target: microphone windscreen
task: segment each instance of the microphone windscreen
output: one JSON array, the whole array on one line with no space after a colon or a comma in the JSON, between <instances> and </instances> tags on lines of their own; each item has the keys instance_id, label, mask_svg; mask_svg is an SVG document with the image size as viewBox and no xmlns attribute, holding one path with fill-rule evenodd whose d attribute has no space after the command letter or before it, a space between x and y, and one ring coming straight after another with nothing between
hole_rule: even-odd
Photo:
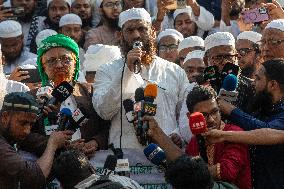
<instances>
[{"instance_id":1,"label":"microphone windscreen","mask_svg":"<svg viewBox=\"0 0 284 189\"><path fill-rule=\"evenodd\" d=\"M222 88L227 91L235 91L237 87L238 81L237 77L236 76L232 74L228 74L224 79L223 81L223 85Z\"/></svg>"},{"instance_id":2,"label":"microphone windscreen","mask_svg":"<svg viewBox=\"0 0 284 189\"><path fill-rule=\"evenodd\" d=\"M144 97L149 97L156 98L157 96L158 91L157 86L158 85L152 84L148 84L145 88L144 93Z\"/></svg>"},{"instance_id":3,"label":"microphone windscreen","mask_svg":"<svg viewBox=\"0 0 284 189\"><path fill-rule=\"evenodd\" d=\"M104 167L102 168L107 169L113 171L114 171L117 163L117 157L114 155L108 155L104 164Z\"/></svg>"},{"instance_id":4,"label":"microphone windscreen","mask_svg":"<svg viewBox=\"0 0 284 189\"><path fill-rule=\"evenodd\" d=\"M207 131L207 128L206 121L202 113L198 112L195 112L189 115L189 123L192 134L197 135L201 134Z\"/></svg>"},{"instance_id":5,"label":"microphone windscreen","mask_svg":"<svg viewBox=\"0 0 284 189\"><path fill-rule=\"evenodd\" d=\"M135 102L138 102L144 100L144 90L141 86L140 88L137 88L135 92Z\"/></svg>"},{"instance_id":6,"label":"microphone windscreen","mask_svg":"<svg viewBox=\"0 0 284 189\"><path fill-rule=\"evenodd\" d=\"M72 116L72 113L70 109L68 108L62 108L64 109L60 110L60 113L68 116Z\"/></svg>"},{"instance_id":7,"label":"microphone windscreen","mask_svg":"<svg viewBox=\"0 0 284 189\"><path fill-rule=\"evenodd\" d=\"M67 81L64 81L58 85L52 92L52 96L59 102L61 103L67 99L73 92L73 88L74 89Z\"/></svg>"},{"instance_id":8,"label":"microphone windscreen","mask_svg":"<svg viewBox=\"0 0 284 189\"><path fill-rule=\"evenodd\" d=\"M153 143L149 144L144 150L144 153L148 160L152 162L154 164L158 166L162 164L162 163L166 161L166 156L164 151L157 145Z\"/></svg>"},{"instance_id":9,"label":"microphone windscreen","mask_svg":"<svg viewBox=\"0 0 284 189\"><path fill-rule=\"evenodd\" d=\"M134 107L134 102L130 99L126 99L123 101L123 105L126 113L129 112L133 111L134 110L133 105Z\"/></svg>"}]
</instances>

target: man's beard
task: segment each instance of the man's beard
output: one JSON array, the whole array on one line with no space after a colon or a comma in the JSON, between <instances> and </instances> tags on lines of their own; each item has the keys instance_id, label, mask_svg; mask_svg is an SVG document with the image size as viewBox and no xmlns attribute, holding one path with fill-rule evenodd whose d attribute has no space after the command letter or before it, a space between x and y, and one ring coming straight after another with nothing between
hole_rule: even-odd
<instances>
[{"instance_id":1,"label":"man's beard","mask_svg":"<svg viewBox=\"0 0 284 189\"><path fill-rule=\"evenodd\" d=\"M24 16L20 17L18 17L18 20L22 22L27 23L31 21L33 16L34 12L30 12L32 13L25 14Z\"/></svg>"},{"instance_id":2,"label":"man's beard","mask_svg":"<svg viewBox=\"0 0 284 189\"><path fill-rule=\"evenodd\" d=\"M269 116L270 113L273 107L272 95L266 90L268 89L264 89L263 91L256 93L253 104L252 108L253 112L254 112L260 115L261 116Z\"/></svg>"},{"instance_id":3,"label":"man's beard","mask_svg":"<svg viewBox=\"0 0 284 189\"><path fill-rule=\"evenodd\" d=\"M241 75L242 75L248 78L252 78L253 76L253 72L254 74L256 67L255 69L255 65L250 65L252 66L248 66L242 69L241 71Z\"/></svg>"},{"instance_id":4,"label":"man's beard","mask_svg":"<svg viewBox=\"0 0 284 189\"><path fill-rule=\"evenodd\" d=\"M107 23L107 25L111 28L115 30L119 30L118 21L119 23L119 18L114 19L110 18L109 19L103 11L103 17L102 15L103 22Z\"/></svg>"},{"instance_id":5,"label":"man's beard","mask_svg":"<svg viewBox=\"0 0 284 189\"><path fill-rule=\"evenodd\" d=\"M14 54L14 53L11 55L6 55L8 54L4 55L5 61L5 62L9 64L10 63L17 59L19 57L20 57L23 50L23 45L21 49L21 50L18 54Z\"/></svg>"}]
</instances>

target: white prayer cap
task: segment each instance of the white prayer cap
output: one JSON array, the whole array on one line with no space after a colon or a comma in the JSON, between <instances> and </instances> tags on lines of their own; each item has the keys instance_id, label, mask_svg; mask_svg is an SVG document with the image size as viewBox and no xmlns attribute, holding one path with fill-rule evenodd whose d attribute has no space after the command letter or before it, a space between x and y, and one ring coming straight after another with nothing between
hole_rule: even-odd
<instances>
[{"instance_id":1,"label":"white prayer cap","mask_svg":"<svg viewBox=\"0 0 284 189\"><path fill-rule=\"evenodd\" d=\"M182 50L190 47L194 47L198 46L200 47L204 47L204 41L201 37L197 36L191 36L189 37L188 37L182 40L178 47L178 51L180 52Z\"/></svg>"},{"instance_id":2,"label":"white prayer cap","mask_svg":"<svg viewBox=\"0 0 284 189\"><path fill-rule=\"evenodd\" d=\"M70 8L72 4L71 0L63 0L61 1L65 1L69 6ZM47 7L49 7L49 4L54 0L47 0Z\"/></svg>"},{"instance_id":3,"label":"white prayer cap","mask_svg":"<svg viewBox=\"0 0 284 189\"><path fill-rule=\"evenodd\" d=\"M84 66L85 70L83 71L97 71L98 67L102 65L108 63L121 57L121 55L120 48L116 46L112 46L100 44L95 44L97 45L91 45L87 50L84 57L85 57Z\"/></svg>"},{"instance_id":4,"label":"white prayer cap","mask_svg":"<svg viewBox=\"0 0 284 189\"><path fill-rule=\"evenodd\" d=\"M203 59L204 55L205 55L205 51L198 50L194 50L196 51L193 51L187 54L187 55L183 63L184 64L185 63L189 60L194 59Z\"/></svg>"},{"instance_id":5,"label":"white prayer cap","mask_svg":"<svg viewBox=\"0 0 284 189\"><path fill-rule=\"evenodd\" d=\"M60 27L67 25L74 24L81 25L82 27L82 22L81 18L77 15L72 13L68 14L66 14L60 18L59 24L59 28Z\"/></svg>"},{"instance_id":6,"label":"white prayer cap","mask_svg":"<svg viewBox=\"0 0 284 189\"><path fill-rule=\"evenodd\" d=\"M94 0L96 1L95 4L97 8L100 8L101 4L102 4L103 0Z\"/></svg>"},{"instance_id":7,"label":"white prayer cap","mask_svg":"<svg viewBox=\"0 0 284 189\"><path fill-rule=\"evenodd\" d=\"M241 33L237 36L237 40L248 40L254 43L256 43L260 41L262 37L262 35L256 32L252 31L245 31Z\"/></svg>"},{"instance_id":8,"label":"white prayer cap","mask_svg":"<svg viewBox=\"0 0 284 189\"><path fill-rule=\"evenodd\" d=\"M149 23L151 23L151 17L149 13L143 8L132 8L130 9L129 9L120 13L119 17L119 21L118 26L122 28L123 25L128 21L137 19L138 20L143 20Z\"/></svg>"},{"instance_id":9,"label":"white prayer cap","mask_svg":"<svg viewBox=\"0 0 284 189\"><path fill-rule=\"evenodd\" d=\"M22 35L22 27L20 23L16 21L12 20L8 20L0 22L0 37L3 38L8 38L17 37L21 35Z\"/></svg>"},{"instance_id":10,"label":"white prayer cap","mask_svg":"<svg viewBox=\"0 0 284 189\"><path fill-rule=\"evenodd\" d=\"M210 49L214 47L221 46L231 46L235 48L235 41L234 37L231 33L227 32L216 32L206 37L204 41L205 45L205 52Z\"/></svg>"},{"instance_id":11,"label":"white prayer cap","mask_svg":"<svg viewBox=\"0 0 284 189\"><path fill-rule=\"evenodd\" d=\"M34 65L37 65L36 61L37 63L37 58L30 58L26 60L25 60L20 67L22 69L36 69L38 68Z\"/></svg>"},{"instance_id":12,"label":"white prayer cap","mask_svg":"<svg viewBox=\"0 0 284 189\"><path fill-rule=\"evenodd\" d=\"M43 30L37 34L36 39L36 43L37 47L39 47L42 41L48 37L54 35L58 34L57 33L57 32L51 29L47 29Z\"/></svg>"},{"instance_id":13,"label":"white prayer cap","mask_svg":"<svg viewBox=\"0 0 284 189\"><path fill-rule=\"evenodd\" d=\"M264 28L267 29L277 29L283 31L284 31L284 19L276 19L278 20L274 20L267 24L268 25Z\"/></svg>"},{"instance_id":14,"label":"white prayer cap","mask_svg":"<svg viewBox=\"0 0 284 189\"><path fill-rule=\"evenodd\" d=\"M159 33L159 34L157 38L157 42L159 43L159 42L163 37L167 36L171 36L180 41L180 42L184 39L182 34L176 30L174 29L167 29L163 31Z\"/></svg>"},{"instance_id":15,"label":"white prayer cap","mask_svg":"<svg viewBox=\"0 0 284 189\"><path fill-rule=\"evenodd\" d=\"M178 15L184 13L185 13L189 14L190 18L192 13L192 8L190 6L186 6L186 8L180 9L176 9L174 12L173 16L174 20L175 20Z\"/></svg>"},{"instance_id":16,"label":"white prayer cap","mask_svg":"<svg viewBox=\"0 0 284 189\"><path fill-rule=\"evenodd\" d=\"M75 1L77 0L71 0L71 6ZM90 3L91 3L90 0L86 0Z\"/></svg>"}]
</instances>

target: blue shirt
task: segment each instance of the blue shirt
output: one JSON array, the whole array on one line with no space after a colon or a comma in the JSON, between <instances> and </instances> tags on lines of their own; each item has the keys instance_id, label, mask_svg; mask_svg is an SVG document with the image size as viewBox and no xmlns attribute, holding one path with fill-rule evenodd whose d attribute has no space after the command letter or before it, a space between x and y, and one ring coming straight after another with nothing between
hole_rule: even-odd
<instances>
[{"instance_id":1,"label":"blue shirt","mask_svg":"<svg viewBox=\"0 0 284 189\"><path fill-rule=\"evenodd\" d=\"M253 183L254 189L284 189L284 145L283 145L259 146L252 146L250 151L251 159L251 164ZM263 128L269 128L281 130L284 130L284 103L282 103L276 106L275 106L269 117L260 120L250 115L243 112L237 108L233 110L230 116L231 120L238 124L242 128L245 130L251 130Z\"/></svg>"}]
</instances>

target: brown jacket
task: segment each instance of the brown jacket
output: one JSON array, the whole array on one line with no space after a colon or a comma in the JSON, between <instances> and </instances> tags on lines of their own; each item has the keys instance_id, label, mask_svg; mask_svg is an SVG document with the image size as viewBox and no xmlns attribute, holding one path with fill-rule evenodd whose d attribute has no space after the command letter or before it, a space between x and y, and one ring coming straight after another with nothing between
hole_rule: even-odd
<instances>
[{"instance_id":1,"label":"brown jacket","mask_svg":"<svg viewBox=\"0 0 284 189\"><path fill-rule=\"evenodd\" d=\"M81 84L77 83L74 88L73 95L77 104L77 108L84 108L89 114L89 120L82 126L80 128L82 138L87 142L90 140L95 139L99 145L99 149L107 149L108 145L108 138L110 125L110 121L106 121L101 118L96 112L93 107L92 102L92 95L93 89L91 84L87 83ZM38 120L37 124L34 125L33 129L33 133L28 136L21 144L21 149L26 151L35 153L39 156L43 153L46 145L47 139L45 135L44 126L42 120ZM30 91L35 97L36 91Z\"/></svg>"}]
</instances>

